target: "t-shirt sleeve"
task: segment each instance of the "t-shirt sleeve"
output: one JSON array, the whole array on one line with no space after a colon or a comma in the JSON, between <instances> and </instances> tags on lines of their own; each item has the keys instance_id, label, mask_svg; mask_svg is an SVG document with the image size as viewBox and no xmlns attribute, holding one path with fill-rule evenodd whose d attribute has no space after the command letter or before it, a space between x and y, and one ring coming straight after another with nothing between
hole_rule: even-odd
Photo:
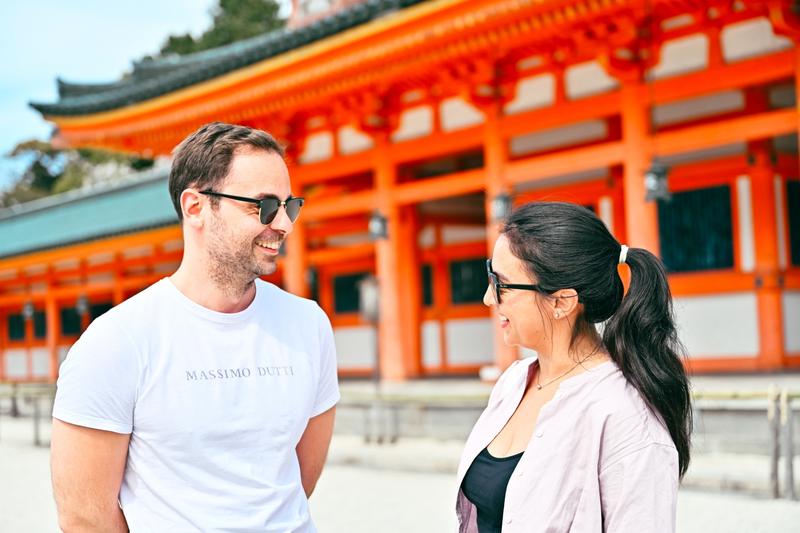
<instances>
[{"instance_id":1,"label":"t-shirt sleeve","mask_svg":"<svg viewBox=\"0 0 800 533\"><path fill-rule=\"evenodd\" d=\"M676 526L676 518L678 483L678 473L677 452L672 446L656 443L650 443L640 448L629 450L624 454L615 458L612 463L604 467L600 473L600 483L604 531L608 533L637 531L674 533Z\"/></svg>"},{"instance_id":2,"label":"t-shirt sleeve","mask_svg":"<svg viewBox=\"0 0 800 533\"><path fill-rule=\"evenodd\" d=\"M56 397L53 409L53 417L65 422L90 428L125 434L131 433L133 428L133 416L140 370L137 351L127 334L105 315L93 322L71 349L60 368Z\"/></svg>"},{"instance_id":3,"label":"t-shirt sleeve","mask_svg":"<svg viewBox=\"0 0 800 533\"><path fill-rule=\"evenodd\" d=\"M317 308L319 316L318 320L320 341L319 340L320 351L319 355L320 361L320 371L316 397L311 416L316 416L328 410L338 402L340 397L337 372L336 351L332 327L326 314L321 309Z\"/></svg>"}]
</instances>

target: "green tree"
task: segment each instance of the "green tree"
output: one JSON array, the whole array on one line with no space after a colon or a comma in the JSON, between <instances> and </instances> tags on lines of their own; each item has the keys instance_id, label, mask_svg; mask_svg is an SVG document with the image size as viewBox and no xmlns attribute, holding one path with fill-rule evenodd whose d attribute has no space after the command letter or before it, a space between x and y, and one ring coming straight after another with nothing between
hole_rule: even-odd
<instances>
[{"instance_id":1,"label":"green tree","mask_svg":"<svg viewBox=\"0 0 800 533\"><path fill-rule=\"evenodd\" d=\"M210 49L218 47L282 28L286 21L279 16L280 4L275 0L220 0L219 4L211 10L213 22L211 27L196 39L189 34L168 37L160 52L161 57L173 54L183 55Z\"/></svg>"},{"instance_id":2,"label":"green tree","mask_svg":"<svg viewBox=\"0 0 800 533\"><path fill-rule=\"evenodd\" d=\"M82 186L91 175L93 170L102 165L111 163L118 166L123 170L142 170L152 166L154 161L124 154L90 148L72 149L57 149L48 142L39 140L29 140L20 143L5 156L13 158L23 158L30 161L26 168L8 191L0 195L0 207L5 207L68 191Z\"/></svg>"}]
</instances>

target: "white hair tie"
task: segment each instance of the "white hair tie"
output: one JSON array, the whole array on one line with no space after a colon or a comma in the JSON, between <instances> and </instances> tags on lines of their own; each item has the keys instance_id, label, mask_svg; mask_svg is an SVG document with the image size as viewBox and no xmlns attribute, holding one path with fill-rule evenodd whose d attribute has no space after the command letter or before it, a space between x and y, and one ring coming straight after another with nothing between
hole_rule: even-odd
<instances>
[{"instance_id":1,"label":"white hair tie","mask_svg":"<svg viewBox=\"0 0 800 533\"><path fill-rule=\"evenodd\" d=\"M626 263L627 257L627 255L629 248L627 245L621 245L621 248L619 258L619 264L623 264Z\"/></svg>"}]
</instances>

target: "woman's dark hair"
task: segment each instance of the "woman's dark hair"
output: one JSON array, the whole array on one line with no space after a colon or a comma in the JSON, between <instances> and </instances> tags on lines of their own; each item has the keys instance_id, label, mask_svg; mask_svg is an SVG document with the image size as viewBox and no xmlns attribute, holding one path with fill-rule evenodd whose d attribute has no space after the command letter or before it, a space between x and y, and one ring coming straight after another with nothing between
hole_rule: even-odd
<instances>
[{"instance_id":1,"label":"woman's dark hair","mask_svg":"<svg viewBox=\"0 0 800 533\"><path fill-rule=\"evenodd\" d=\"M678 339L674 320L671 295L665 271L660 260L646 249L632 248L628 249L626 262L630 269L630 285L626 296L618 270L621 246L598 217L588 209L575 204L555 202L537 202L527 204L514 211L506 221L501 231L508 239L512 253L523 262L544 293L550 293L570 287L576 291L583 310L573 327L572 343L587 333L596 334L593 324L606 321L602 337L603 344L629 383L635 387L648 405L664 422L678 451L680 478L689 465L692 420L691 401L688 380L682 361L683 349Z\"/></svg>"}]
</instances>

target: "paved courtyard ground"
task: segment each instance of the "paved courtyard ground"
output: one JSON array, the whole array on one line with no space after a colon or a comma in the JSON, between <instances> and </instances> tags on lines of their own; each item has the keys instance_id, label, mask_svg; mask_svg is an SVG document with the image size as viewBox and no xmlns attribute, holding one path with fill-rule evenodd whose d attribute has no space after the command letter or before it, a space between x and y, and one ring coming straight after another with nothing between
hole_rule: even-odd
<instances>
[{"instance_id":1,"label":"paved courtyard ground","mask_svg":"<svg viewBox=\"0 0 800 533\"><path fill-rule=\"evenodd\" d=\"M408 472L341 465L334 465L327 468L311 501L313 514L320 533L437 533L453 531L456 525L453 510L454 480L450 474ZM49 449L33 447L30 420L14 420L4 417L0 421L0 533L45 533L57 531L55 512L49 481ZM771 533L798 532L800 521L800 503L751 497L739 494L682 490L679 497L678 518L678 531L684 533L722 533L726 532ZM48 438L49 428L45 427L43 437Z\"/></svg>"}]
</instances>

